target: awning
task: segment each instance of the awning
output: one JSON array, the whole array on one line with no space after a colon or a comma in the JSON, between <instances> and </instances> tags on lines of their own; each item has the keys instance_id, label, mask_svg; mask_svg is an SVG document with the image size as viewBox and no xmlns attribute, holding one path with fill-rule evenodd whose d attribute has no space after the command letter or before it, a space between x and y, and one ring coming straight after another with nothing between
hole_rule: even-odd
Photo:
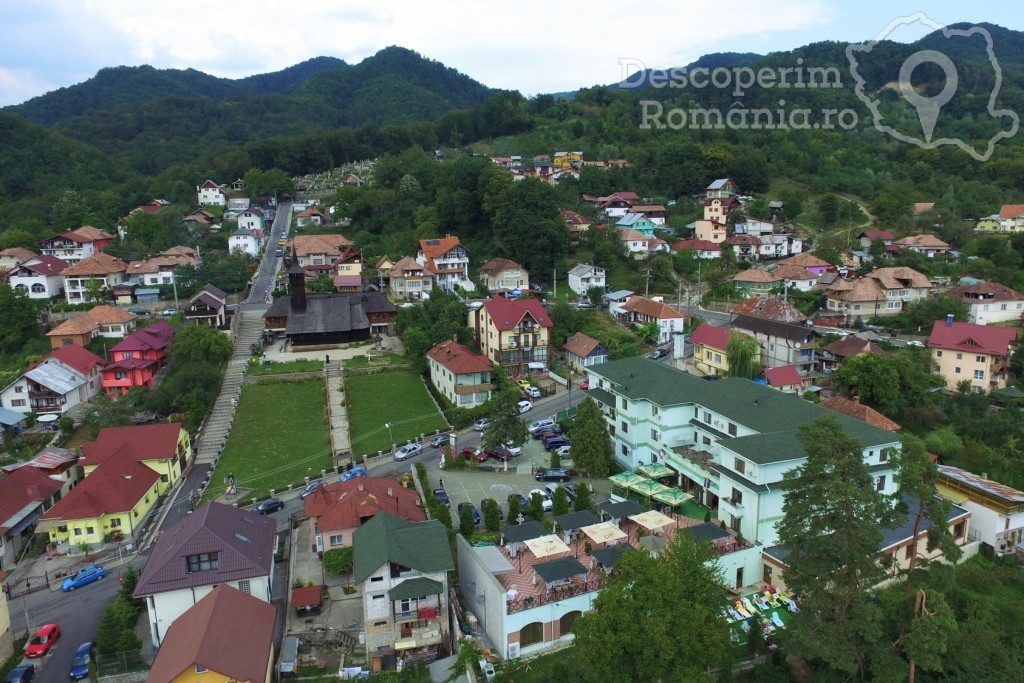
<instances>
[{"instance_id":1,"label":"awning","mask_svg":"<svg viewBox=\"0 0 1024 683\"><path fill-rule=\"evenodd\" d=\"M968 495L962 493L942 484L936 484L936 491L938 495L954 504L959 505L970 499Z\"/></svg>"},{"instance_id":2,"label":"awning","mask_svg":"<svg viewBox=\"0 0 1024 683\"><path fill-rule=\"evenodd\" d=\"M730 535L728 531L713 523L707 522L696 526L683 528L685 532L692 536L695 541L714 541L721 538L725 538Z\"/></svg>"},{"instance_id":3,"label":"awning","mask_svg":"<svg viewBox=\"0 0 1024 683\"><path fill-rule=\"evenodd\" d=\"M523 524L506 526L502 530L502 535L510 542L524 542L532 539L541 537L550 534L538 521L531 521Z\"/></svg>"},{"instance_id":4,"label":"awning","mask_svg":"<svg viewBox=\"0 0 1024 683\"><path fill-rule=\"evenodd\" d=\"M558 581L564 581L574 576L587 574L587 569L575 557L567 557L543 563L534 564L533 570L548 584Z\"/></svg>"},{"instance_id":5,"label":"awning","mask_svg":"<svg viewBox=\"0 0 1024 683\"><path fill-rule=\"evenodd\" d=\"M13 426L25 420L27 415L1 407L0 408L0 425L5 426Z\"/></svg>"},{"instance_id":6,"label":"awning","mask_svg":"<svg viewBox=\"0 0 1024 683\"><path fill-rule=\"evenodd\" d=\"M291 600L293 609L300 609L320 606L323 602L322 592L324 587L320 585L297 588L292 591Z\"/></svg>"},{"instance_id":7,"label":"awning","mask_svg":"<svg viewBox=\"0 0 1024 683\"><path fill-rule=\"evenodd\" d=\"M655 536L649 536L642 536L639 541L640 545L652 553L656 553L661 551L667 546L667 542L662 538Z\"/></svg>"},{"instance_id":8,"label":"awning","mask_svg":"<svg viewBox=\"0 0 1024 683\"><path fill-rule=\"evenodd\" d=\"M617 519L646 512L648 508L633 501L626 500L618 502L608 502L598 507L600 511L611 518Z\"/></svg>"},{"instance_id":9,"label":"awning","mask_svg":"<svg viewBox=\"0 0 1024 683\"><path fill-rule=\"evenodd\" d=\"M657 511L648 511L640 514L629 516L629 519L635 522L646 529L651 530L664 528L675 524L675 520Z\"/></svg>"},{"instance_id":10,"label":"awning","mask_svg":"<svg viewBox=\"0 0 1024 683\"><path fill-rule=\"evenodd\" d=\"M668 490L669 487L667 487L655 481L648 479L642 479L630 485L629 489L646 497L650 497Z\"/></svg>"},{"instance_id":11,"label":"awning","mask_svg":"<svg viewBox=\"0 0 1024 683\"><path fill-rule=\"evenodd\" d=\"M607 569L611 568L625 552L633 550L633 547L627 543L621 543L607 547L593 550L591 554L601 565Z\"/></svg>"},{"instance_id":12,"label":"awning","mask_svg":"<svg viewBox=\"0 0 1024 683\"><path fill-rule=\"evenodd\" d=\"M628 488L637 482L642 480L643 478L636 474L629 472L624 472L608 477L608 479L613 485L625 488Z\"/></svg>"},{"instance_id":13,"label":"awning","mask_svg":"<svg viewBox=\"0 0 1024 683\"><path fill-rule=\"evenodd\" d=\"M593 513L588 510L584 510L569 513L555 517L554 520L559 528L565 530L577 529L601 522Z\"/></svg>"},{"instance_id":14,"label":"awning","mask_svg":"<svg viewBox=\"0 0 1024 683\"><path fill-rule=\"evenodd\" d=\"M557 535L549 535L538 538L536 538L525 541L526 545L534 555L539 559L545 558L569 552L569 548Z\"/></svg>"},{"instance_id":15,"label":"awning","mask_svg":"<svg viewBox=\"0 0 1024 683\"><path fill-rule=\"evenodd\" d=\"M581 528L581 531L589 538L596 543L605 544L626 539L628 536L611 522L602 522L596 524Z\"/></svg>"},{"instance_id":16,"label":"awning","mask_svg":"<svg viewBox=\"0 0 1024 683\"><path fill-rule=\"evenodd\" d=\"M388 592L389 599L394 600L410 599L424 597L443 593L443 586L440 582L424 577L415 577L407 580L391 588Z\"/></svg>"}]
</instances>

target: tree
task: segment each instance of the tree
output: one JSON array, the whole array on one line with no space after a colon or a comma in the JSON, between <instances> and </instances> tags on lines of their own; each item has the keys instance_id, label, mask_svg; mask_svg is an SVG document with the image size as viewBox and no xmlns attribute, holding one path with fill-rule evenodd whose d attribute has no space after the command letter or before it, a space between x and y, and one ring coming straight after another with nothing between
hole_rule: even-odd
<instances>
[{"instance_id":1,"label":"tree","mask_svg":"<svg viewBox=\"0 0 1024 683\"><path fill-rule=\"evenodd\" d=\"M578 406L573 433L573 444L572 448L573 460L577 469L591 477L604 478L609 472L614 448L601 410L594 399L588 397Z\"/></svg>"},{"instance_id":2,"label":"tree","mask_svg":"<svg viewBox=\"0 0 1024 683\"><path fill-rule=\"evenodd\" d=\"M213 327L201 325L178 326L170 349L171 363L184 365L189 363L202 362L217 365L225 361L232 355L232 344L231 339Z\"/></svg>"},{"instance_id":3,"label":"tree","mask_svg":"<svg viewBox=\"0 0 1024 683\"><path fill-rule=\"evenodd\" d=\"M808 458L803 464L784 475L782 486L784 491L783 518L777 527L779 543L787 552L786 584L801 598L802 608L788 629L788 643L793 653L806 658L822 660L834 669L863 678L867 672L869 655L882 638L882 612L867 592L885 577L885 557L879 552L883 529L895 526L896 516L885 496L876 489L874 480L863 458L862 445L845 433L837 417L828 415L798 427L798 437Z\"/></svg>"},{"instance_id":4,"label":"tree","mask_svg":"<svg viewBox=\"0 0 1024 683\"><path fill-rule=\"evenodd\" d=\"M336 574L347 574L352 570L354 558L354 552L351 546L334 548L324 552L322 563L323 568L327 571Z\"/></svg>"},{"instance_id":5,"label":"tree","mask_svg":"<svg viewBox=\"0 0 1024 683\"><path fill-rule=\"evenodd\" d=\"M464 537L469 538L474 532L476 527L476 523L473 516L473 512L469 505L460 505L458 510L459 514L459 531Z\"/></svg>"},{"instance_id":6,"label":"tree","mask_svg":"<svg viewBox=\"0 0 1024 683\"><path fill-rule=\"evenodd\" d=\"M493 400L494 406L490 416L491 422L483 436L482 443L485 450L493 451L503 444L521 444L527 441L529 437L525 422L521 419L518 406L519 394L515 389L506 388L501 390Z\"/></svg>"},{"instance_id":7,"label":"tree","mask_svg":"<svg viewBox=\"0 0 1024 683\"><path fill-rule=\"evenodd\" d=\"M564 486L558 485L552 497L552 514L555 516L566 514L569 512L569 500L567 492Z\"/></svg>"},{"instance_id":8,"label":"tree","mask_svg":"<svg viewBox=\"0 0 1024 683\"><path fill-rule=\"evenodd\" d=\"M508 520L509 524L518 524L518 518L523 512L520 501L519 496L514 496L508 499Z\"/></svg>"},{"instance_id":9,"label":"tree","mask_svg":"<svg viewBox=\"0 0 1024 683\"><path fill-rule=\"evenodd\" d=\"M39 315L39 307L26 293L13 289L8 283L0 283L0 356L13 353L22 347L35 333Z\"/></svg>"},{"instance_id":10,"label":"tree","mask_svg":"<svg viewBox=\"0 0 1024 683\"><path fill-rule=\"evenodd\" d=\"M731 661L730 626L720 617L726 601L722 580L708 544L697 544L686 533L677 533L660 558L654 558L645 551L626 552L617 562L615 574L594 600L594 610L578 618L574 626L575 644L585 680L597 683L628 681L715 681L719 674L710 672L729 668ZM694 629L693 624L701 624L701 629Z\"/></svg>"},{"instance_id":11,"label":"tree","mask_svg":"<svg viewBox=\"0 0 1024 683\"><path fill-rule=\"evenodd\" d=\"M583 482L577 486L576 497L574 501L574 509L577 511L589 510L591 506L590 491L589 483Z\"/></svg>"},{"instance_id":12,"label":"tree","mask_svg":"<svg viewBox=\"0 0 1024 683\"><path fill-rule=\"evenodd\" d=\"M84 289L85 291L85 300L89 302L99 302L108 299L108 292L105 281L101 278L97 278L93 277L86 280Z\"/></svg>"},{"instance_id":13,"label":"tree","mask_svg":"<svg viewBox=\"0 0 1024 683\"><path fill-rule=\"evenodd\" d=\"M537 492L533 492L530 497L528 508L528 512L535 520L541 520L544 515L543 496Z\"/></svg>"},{"instance_id":14,"label":"tree","mask_svg":"<svg viewBox=\"0 0 1024 683\"><path fill-rule=\"evenodd\" d=\"M727 356L729 368L727 376L748 379L754 379L760 371L760 346L755 338L732 331L727 346Z\"/></svg>"},{"instance_id":15,"label":"tree","mask_svg":"<svg viewBox=\"0 0 1024 683\"><path fill-rule=\"evenodd\" d=\"M605 291L603 287L599 286L591 286L586 289L586 298L595 306L600 306L604 300Z\"/></svg>"},{"instance_id":16,"label":"tree","mask_svg":"<svg viewBox=\"0 0 1024 683\"><path fill-rule=\"evenodd\" d=\"M500 508L495 500L489 498L484 500L481 511L483 516L484 525L487 531L492 533L499 531L501 519L500 516Z\"/></svg>"}]
</instances>

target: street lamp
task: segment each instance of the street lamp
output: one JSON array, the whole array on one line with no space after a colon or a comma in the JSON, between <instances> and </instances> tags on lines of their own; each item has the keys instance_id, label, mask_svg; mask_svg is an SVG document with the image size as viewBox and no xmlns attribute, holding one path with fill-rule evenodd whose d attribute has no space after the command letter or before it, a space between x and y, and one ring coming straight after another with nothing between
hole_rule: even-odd
<instances>
[{"instance_id":1,"label":"street lamp","mask_svg":"<svg viewBox=\"0 0 1024 683\"><path fill-rule=\"evenodd\" d=\"M384 426L388 429L389 434L389 438L391 442L392 448L391 450L394 451L394 442L392 428L393 426L391 422L387 422Z\"/></svg>"}]
</instances>

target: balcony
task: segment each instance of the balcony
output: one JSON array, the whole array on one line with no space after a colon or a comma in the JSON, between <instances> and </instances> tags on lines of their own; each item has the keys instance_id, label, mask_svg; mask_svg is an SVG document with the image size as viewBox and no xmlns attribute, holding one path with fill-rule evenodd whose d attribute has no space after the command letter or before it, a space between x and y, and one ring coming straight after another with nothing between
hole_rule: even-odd
<instances>
[{"instance_id":1,"label":"balcony","mask_svg":"<svg viewBox=\"0 0 1024 683\"><path fill-rule=\"evenodd\" d=\"M489 382L485 384L473 384L457 385L455 388L455 395L470 395L472 394L488 392L492 390L492 386Z\"/></svg>"},{"instance_id":2,"label":"balcony","mask_svg":"<svg viewBox=\"0 0 1024 683\"><path fill-rule=\"evenodd\" d=\"M31 400L49 403L63 403L64 399L63 395L49 390L44 390L32 389L30 388L28 392L29 397Z\"/></svg>"},{"instance_id":3,"label":"balcony","mask_svg":"<svg viewBox=\"0 0 1024 683\"><path fill-rule=\"evenodd\" d=\"M741 502L723 498L719 498L719 507L720 513L724 512L730 514L734 517L739 518L743 518L745 511L745 507Z\"/></svg>"}]
</instances>

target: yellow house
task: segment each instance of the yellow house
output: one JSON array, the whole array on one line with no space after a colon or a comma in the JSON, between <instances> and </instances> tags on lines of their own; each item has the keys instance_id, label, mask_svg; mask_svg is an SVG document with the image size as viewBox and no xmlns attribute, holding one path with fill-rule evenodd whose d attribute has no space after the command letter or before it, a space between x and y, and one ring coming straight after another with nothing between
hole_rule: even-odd
<instances>
[{"instance_id":1,"label":"yellow house","mask_svg":"<svg viewBox=\"0 0 1024 683\"><path fill-rule=\"evenodd\" d=\"M102 464L111 460L131 460L145 465L159 474L158 493L162 495L168 491L181 476L192 456L192 451L189 434L180 423L171 423L101 429L95 441L82 445L82 456L78 462L87 477Z\"/></svg>"},{"instance_id":2,"label":"yellow house","mask_svg":"<svg viewBox=\"0 0 1024 683\"><path fill-rule=\"evenodd\" d=\"M1002 224L998 218L993 216L980 219L976 224L974 230L977 233L997 233L1002 231Z\"/></svg>"},{"instance_id":3,"label":"yellow house","mask_svg":"<svg viewBox=\"0 0 1024 683\"><path fill-rule=\"evenodd\" d=\"M538 299L525 299L511 300L495 295L480 307L469 312L469 326L474 332L475 340L482 352L491 362L500 364L509 375L527 374L532 371L546 371L550 366L550 337L553 324L547 311Z\"/></svg>"},{"instance_id":4,"label":"yellow house","mask_svg":"<svg viewBox=\"0 0 1024 683\"><path fill-rule=\"evenodd\" d=\"M693 357L695 365L698 371L706 375L723 376L728 375L729 367L727 349L730 337L730 331L725 328L713 326L705 323L699 326L690 337L690 342L693 346Z\"/></svg>"},{"instance_id":5,"label":"yellow house","mask_svg":"<svg viewBox=\"0 0 1024 683\"><path fill-rule=\"evenodd\" d=\"M568 168L578 164L582 161L583 155L583 151L566 151L562 152L555 152L553 159L553 163L556 168Z\"/></svg>"},{"instance_id":6,"label":"yellow house","mask_svg":"<svg viewBox=\"0 0 1024 683\"><path fill-rule=\"evenodd\" d=\"M954 322L950 315L946 320L935 321L928 343L939 373L944 377L946 390L957 390L961 382L967 382L974 391L984 392L1007 387L1008 365L1012 347L1017 335L1016 328Z\"/></svg>"}]
</instances>

